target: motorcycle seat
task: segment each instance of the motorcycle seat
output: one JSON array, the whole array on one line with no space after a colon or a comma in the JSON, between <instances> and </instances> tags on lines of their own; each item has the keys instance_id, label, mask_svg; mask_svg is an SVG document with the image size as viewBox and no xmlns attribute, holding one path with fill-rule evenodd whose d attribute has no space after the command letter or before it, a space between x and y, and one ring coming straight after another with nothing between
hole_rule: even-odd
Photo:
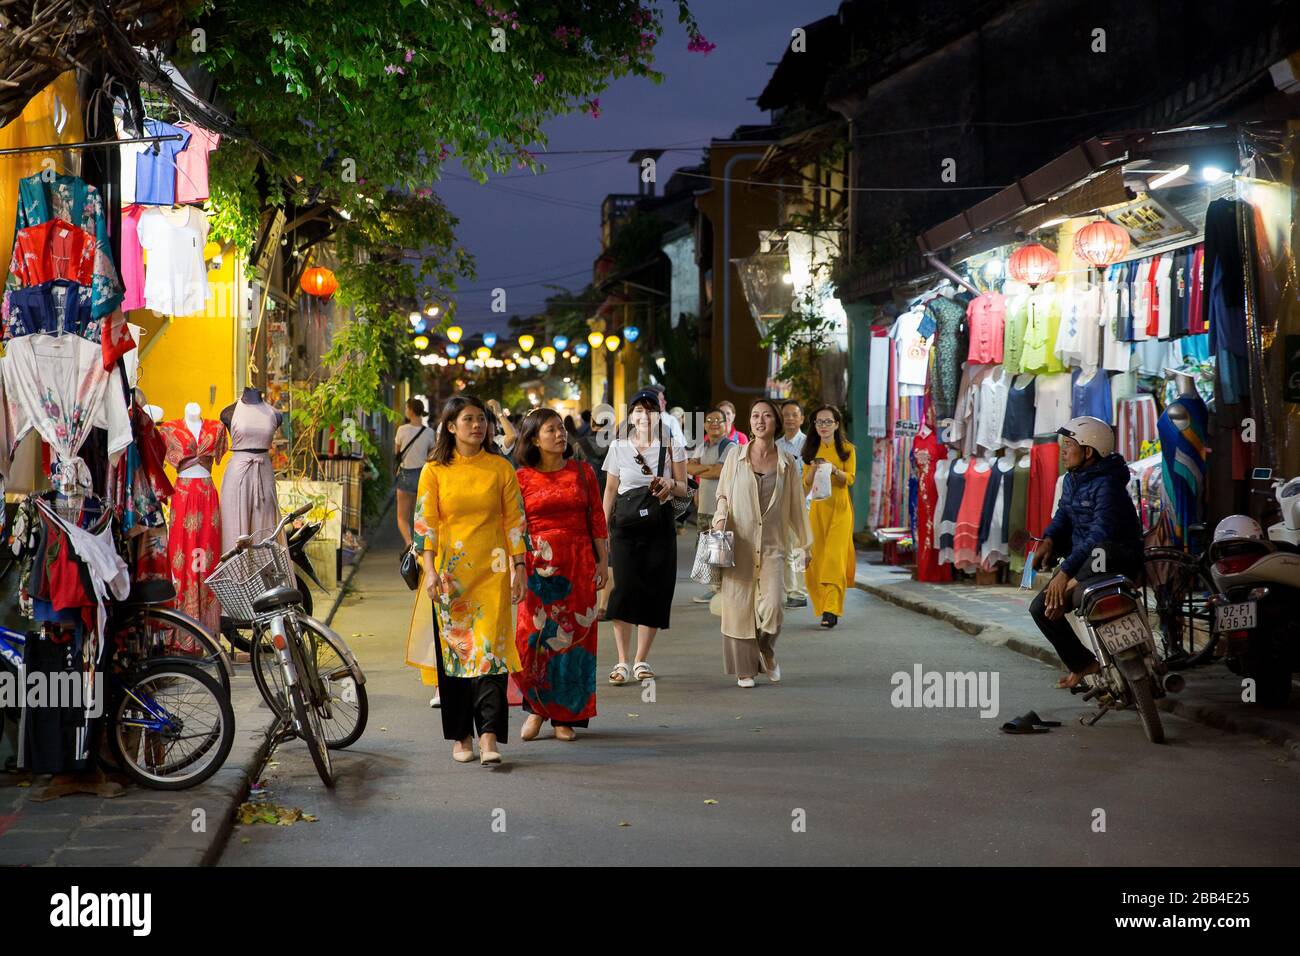
<instances>
[{"instance_id":1,"label":"motorcycle seat","mask_svg":"<svg viewBox=\"0 0 1300 956\"><path fill-rule=\"evenodd\" d=\"M1080 592L1076 606L1083 608L1087 606L1089 602L1102 593L1118 589L1132 589L1133 585L1129 578L1123 575L1115 575L1107 577L1091 579L1080 585Z\"/></svg>"},{"instance_id":2,"label":"motorcycle seat","mask_svg":"<svg viewBox=\"0 0 1300 956\"><path fill-rule=\"evenodd\" d=\"M266 614L300 604L302 600L302 596L296 588L284 586L271 589L257 597L252 603L252 608L256 614Z\"/></svg>"}]
</instances>

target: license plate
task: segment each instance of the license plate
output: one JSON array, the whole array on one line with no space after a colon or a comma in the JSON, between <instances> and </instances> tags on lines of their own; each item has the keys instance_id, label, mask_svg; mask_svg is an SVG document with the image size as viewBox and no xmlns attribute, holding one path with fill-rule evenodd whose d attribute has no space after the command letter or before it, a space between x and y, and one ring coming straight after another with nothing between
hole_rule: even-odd
<instances>
[{"instance_id":1,"label":"license plate","mask_svg":"<svg viewBox=\"0 0 1300 956\"><path fill-rule=\"evenodd\" d=\"M1216 624L1219 631L1249 630L1256 628L1257 618L1257 606L1255 602L1245 602L1235 604L1219 606L1216 610Z\"/></svg>"},{"instance_id":2,"label":"license plate","mask_svg":"<svg viewBox=\"0 0 1300 956\"><path fill-rule=\"evenodd\" d=\"M1098 625L1097 630L1098 635L1112 655L1144 643L1148 638L1147 630L1139 614L1131 613L1117 620Z\"/></svg>"}]
</instances>

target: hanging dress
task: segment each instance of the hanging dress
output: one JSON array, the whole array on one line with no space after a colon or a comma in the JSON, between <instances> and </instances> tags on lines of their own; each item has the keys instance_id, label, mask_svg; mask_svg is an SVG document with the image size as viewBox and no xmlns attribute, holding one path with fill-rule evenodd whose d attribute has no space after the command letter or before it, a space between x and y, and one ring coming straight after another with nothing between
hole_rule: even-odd
<instances>
[{"instance_id":1,"label":"hanging dress","mask_svg":"<svg viewBox=\"0 0 1300 956\"><path fill-rule=\"evenodd\" d=\"M940 512L942 516L938 526L939 542L939 560L941 564L951 564L954 559L954 539L958 516L962 507L969 468L969 463L965 459L950 460L946 463L947 474L943 504Z\"/></svg>"},{"instance_id":2,"label":"hanging dress","mask_svg":"<svg viewBox=\"0 0 1300 956\"><path fill-rule=\"evenodd\" d=\"M221 497L221 523L222 551L229 550L240 536L257 532L268 532L276 526L280 517L273 468L269 453L273 437L279 426L280 414L266 402L248 403L238 399L235 403L230 425L230 443L231 457L222 478Z\"/></svg>"},{"instance_id":3,"label":"hanging dress","mask_svg":"<svg viewBox=\"0 0 1300 956\"><path fill-rule=\"evenodd\" d=\"M979 534L984 511L984 504L993 469L986 462L971 458L965 473L965 487L953 532L953 563L959 570L974 571L979 564ZM985 464L985 468L981 471L976 464Z\"/></svg>"},{"instance_id":4,"label":"hanging dress","mask_svg":"<svg viewBox=\"0 0 1300 956\"><path fill-rule=\"evenodd\" d=\"M215 484L210 476L213 465L224 457L227 449L225 428L220 421L203 419L197 439L184 418L166 422L159 426L167 446L166 461L181 474L192 468L206 469L208 476L178 477L174 485L168 541L169 564L176 593L176 608L198 621L212 636L220 632L221 604L204 582L223 552L222 512Z\"/></svg>"},{"instance_id":5,"label":"hanging dress","mask_svg":"<svg viewBox=\"0 0 1300 956\"><path fill-rule=\"evenodd\" d=\"M935 543L935 529L941 516L939 510L942 506L936 481L937 469L943 464L946 477L947 448L939 440L933 429L925 428L923 434L918 433L912 444L912 455L918 488L914 539L916 552L916 580L926 582L946 582L951 580L951 569L939 563L939 555Z\"/></svg>"}]
</instances>

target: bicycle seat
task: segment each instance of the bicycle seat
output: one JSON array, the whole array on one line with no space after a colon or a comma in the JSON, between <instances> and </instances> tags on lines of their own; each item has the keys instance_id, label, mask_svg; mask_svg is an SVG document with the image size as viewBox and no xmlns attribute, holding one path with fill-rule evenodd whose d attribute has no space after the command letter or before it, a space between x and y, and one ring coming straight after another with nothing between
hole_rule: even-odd
<instances>
[{"instance_id":1,"label":"bicycle seat","mask_svg":"<svg viewBox=\"0 0 1300 956\"><path fill-rule=\"evenodd\" d=\"M166 579L149 579L132 582L128 596L121 603L125 605L151 605L168 603L176 597L175 589L171 581Z\"/></svg>"},{"instance_id":2,"label":"bicycle seat","mask_svg":"<svg viewBox=\"0 0 1300 956\"><path fill-rule=\"evenodd\" d=\"M271 589L253 600L252 605L253 611L258 614L265 614L300 604L302 600L302 596L296 588L285 586Z\"/></svg>"}]
</instances>

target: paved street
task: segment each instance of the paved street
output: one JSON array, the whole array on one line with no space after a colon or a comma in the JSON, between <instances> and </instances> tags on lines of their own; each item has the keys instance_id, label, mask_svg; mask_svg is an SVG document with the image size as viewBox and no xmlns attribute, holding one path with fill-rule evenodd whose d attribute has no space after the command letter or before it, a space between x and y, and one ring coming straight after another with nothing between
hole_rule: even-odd
<instances>
[{"instance_id":1,"label":"paved street","mask_svg":"<svg viewBox=\"0 0 1300 956\"><path fill-rule=\"evenodd\" d=\"M638 687L610 688L602 678L614 660L611 629L602 625L599 716L576 743L511 741L500 769L453 763L426 689L401 659L412 599L398 577L395 533L386 532L364 561L334 626L355 647L367 672L371 711L369 730L353 749L336 755L339 784L333 794L320 787L301 742L280 746L266 775L268 801L314 814L319 822L235 827L221 864L884 864L1294 864L1300 773L1280 748L1164 714L1170 745L1148 745L1133 714L1112 714L1092 729L1077 725L1087 706L1052 687L1056 672L1033 659L979 641L947 624L854 591L839 629L819 630L810 611L793 612L778 644L785 681L744 691L722 674L718 619L689 600L699 586L680 578L671 630L662 634L652 657L659 675L653 702ZM924 670L997 672L1001 712L983 720L974 709L904 709L891 706L891 674ZM1064 725L1046 734L1014 738L997 732L1000 722L1031 709ZM1104 832L1093 832L1097 809L1104 810Z\"/></svg>"}]
</instances>

